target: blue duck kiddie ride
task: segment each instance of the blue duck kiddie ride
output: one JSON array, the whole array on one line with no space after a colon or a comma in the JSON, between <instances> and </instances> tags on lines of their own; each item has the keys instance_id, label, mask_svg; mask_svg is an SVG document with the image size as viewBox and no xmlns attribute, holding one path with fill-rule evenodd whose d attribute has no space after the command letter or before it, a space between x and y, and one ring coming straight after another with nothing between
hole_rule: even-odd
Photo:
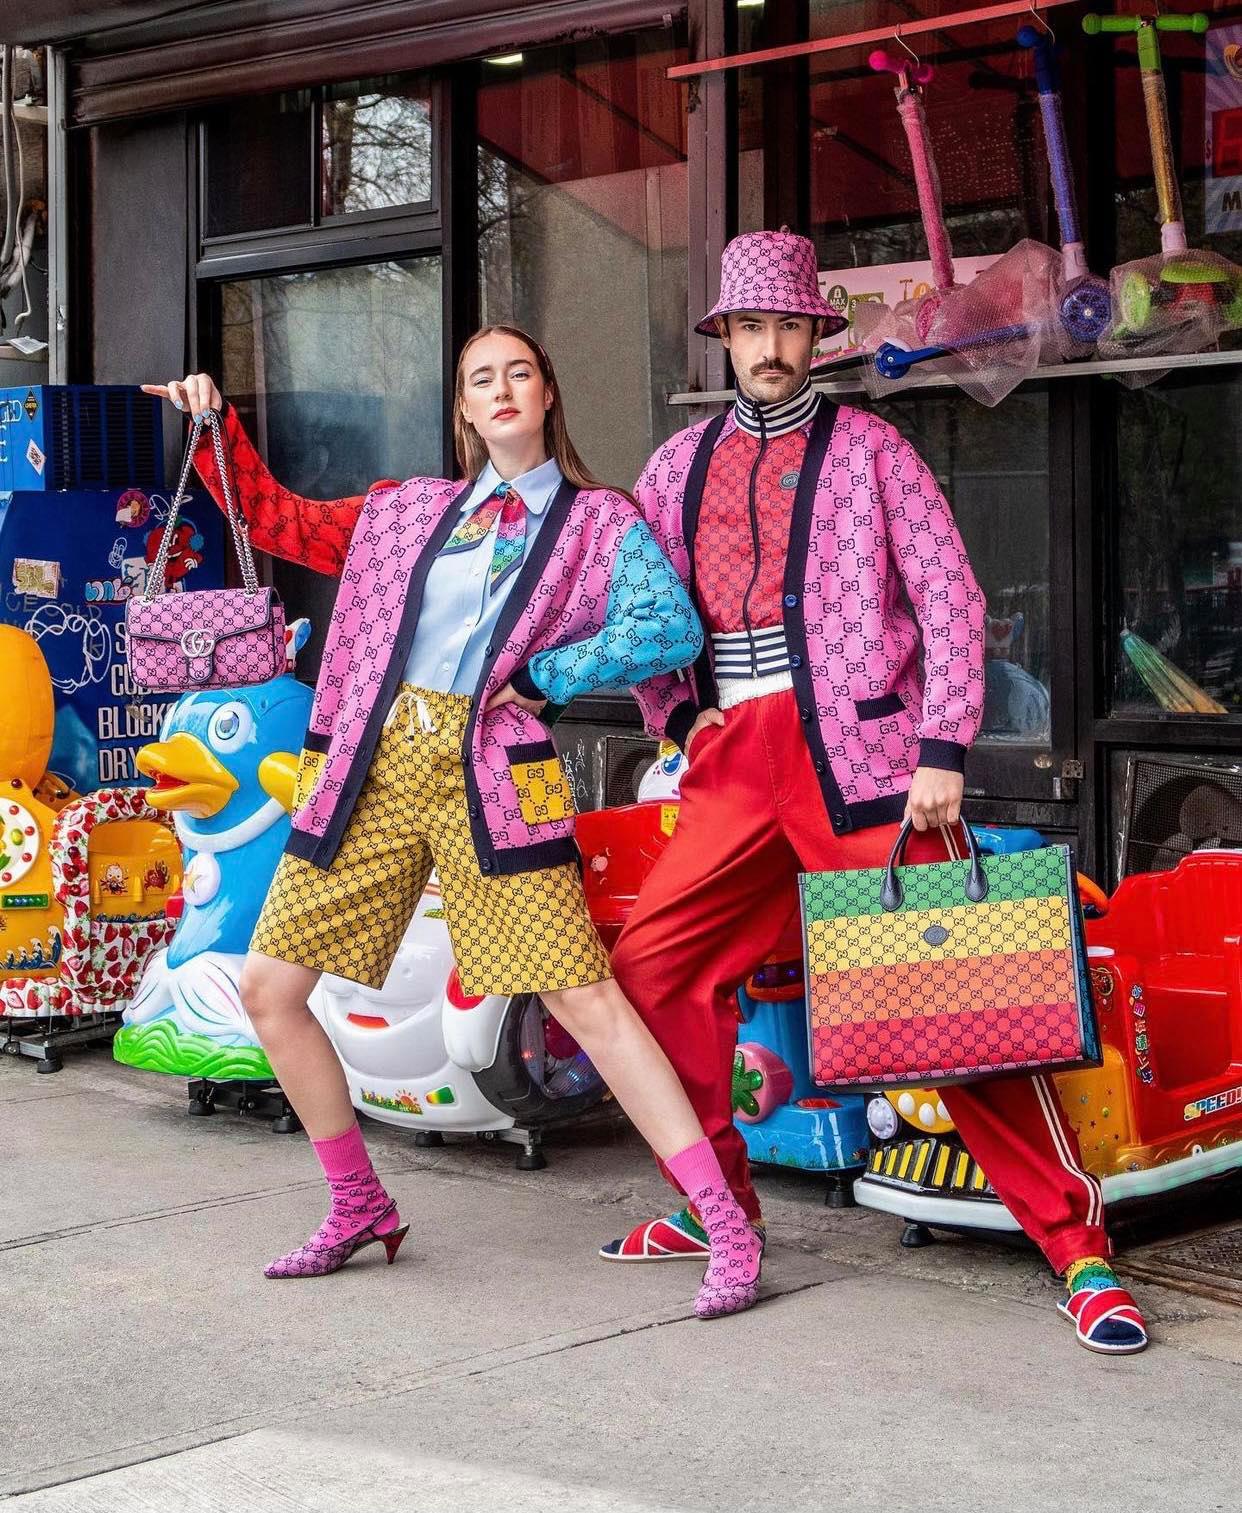
<instances>
[{"instance_id":1,"label":"blue duck kiddie ride","mask_svg":"<svg viewBox=\"0 0 1242 1513\"><path fill-rule=\"evenodd\" d=\"M312 691L293 677L292 667L283 675L254 687L196 692L182 697L167 715L159 741L141 748L136 765L154 781L146 796L152 807L171 812L186 860L173 942L151 959L113 1043L116 1060L132 1066L190 1078L191 1113L210 1113L218 1102L238 1102L242 1108L259 1108L258 1089L274 1087L274 1075L239 998L238 982L249 939L289 833L299 752L311 709ZM291 659L310 635L307 621L298 621L289 630ZM294 1116L281 1100L277 1127L295 1128Z\"/></svg>"}]
</instances>

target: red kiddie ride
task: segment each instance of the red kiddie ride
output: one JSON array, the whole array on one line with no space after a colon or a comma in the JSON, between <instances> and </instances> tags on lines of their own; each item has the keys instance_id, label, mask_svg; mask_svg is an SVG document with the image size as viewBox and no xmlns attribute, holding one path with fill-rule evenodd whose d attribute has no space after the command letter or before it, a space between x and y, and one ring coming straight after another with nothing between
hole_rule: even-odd
<instances>
[{"instance_id":1,"label":"red kiddie ride","mask_svg":"<svg viewBox=\"0 0 1242 1513\"><path fill-rule=\"evenodd\" d=\"M1186 857L1172 870L1127 877L1109 900L1093 887L1083 886L1088 951L1103 1048L1103 1065L1054 1078L1067 1117L1078 1134L1084 1166L1101 1181L1106 1203L1156 1196L1242 1168L1242 851L1205 850ZM855 1191L860 1202L904 1217L910 1225L903 1243L925 1243L925 1226L1017 1230L1019 1226L993 1193L985 1173L967 1154L932 1090L911 1089L872 1098L867 1119L878 1141Z\"/></svg>"}]
</instances>

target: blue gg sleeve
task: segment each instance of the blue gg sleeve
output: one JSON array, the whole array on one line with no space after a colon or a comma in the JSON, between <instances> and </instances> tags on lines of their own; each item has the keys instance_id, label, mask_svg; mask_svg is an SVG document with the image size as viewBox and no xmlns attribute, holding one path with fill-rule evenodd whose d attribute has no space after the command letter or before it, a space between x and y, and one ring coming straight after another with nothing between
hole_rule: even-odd
<instances>
[{"instance_id":1,"label":"blue gg sleeve","mask_svg":"<svg viewBox=\"0 0 1242 1513\"><path fill-rule=\"evenodd\" d=\"M514 686L527 697L545 697L560 706L583 694L624 690L661 673L672 673L692 664L703 645L702 626L685 590L645 523L638 520L626 531L613 570L604 626L596 635L536 654L513 679Z\"/></svg>"}]
</instances>

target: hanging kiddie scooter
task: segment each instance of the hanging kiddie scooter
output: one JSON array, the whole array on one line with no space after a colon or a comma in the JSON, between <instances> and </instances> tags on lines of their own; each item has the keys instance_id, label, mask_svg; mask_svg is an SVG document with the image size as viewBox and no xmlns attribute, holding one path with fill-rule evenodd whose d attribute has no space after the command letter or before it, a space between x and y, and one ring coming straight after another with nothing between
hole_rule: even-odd
<instances>
[{"instance_id":1,"label":"hanging kiddie scooter","mask_svg":"<svg viewBox=\"0 0 1242 1513\"><path fill-rule=\"evenodd\" d=\"M1078 217L1073 178L1063 120L1059 78L1052 31L1040 17L1038 26L1024 25L1016 35L1019 45L1032 51L1052 189L1060 235L1059 268L1055 267L1053 250L1029 239L1018 243L964 289L954 292L953 299L965 306L994 290L1011 301L1009 316L1021 314L1021 322L971 339L982 350L997 342L1017 342L1019 330L1038 339L1037 360L1047 362L1085 358L1110 325L1111 305L1108 283L1089 271ZM885 376L902 378L912 366L964 351L964 345L951 343L905 351L892 345L877 352L876 369ZM1006 367L1007 394L1020 375L1020 365L1014 361Z\"/></svg>"},{"instance_id":2,"label":"hanging kiddie scooter","mask_svg":"<svg viewBox=\"0 0 1242 1513\"><path fill-rule=\"evenodd\" d=\"M1059 229L1061 267L1054 308L1043 317L1045 357L1057 355L1065 359L1085 357L1108 329L1112 315L1108 283L1089 271L1078 215L1073 176L1065 130L1054 34L1048 24L1036 15L1039 26L1023 25L1016 34L1019 45L1032 51L1051 184Z\"/></svg>"},{"instance_id":3,"label":"hanging kiddie scooter","mask_svg":"<svg viewBox=\"0 0 1242 1513\"><path fill-rule=\"evenodd\" d=\"M1224 331L1242 326L1242 269L1217 253L1188 248L1171 137L1158 31L1187 31L1201 36L1209 27L1206 14L1129 16L1089 14L1083 18L1084 31L1093 36L1103 33L1132 33L1136 34L1161 234L1161 253L1114 267L1111 277L1114 306L1120 318L1114 329L1099 341L1100 356L1107 358L1130 358L1192 353L1214 345ZM1125 375L1126 382L1135 387L1156 380L1159 371Z\"/></svg>"},{"instance_id":4,"label":"hanging kiddie scooter","mask_svg":"<svg viewBox=\"0 0 1242 1513\"><path fill-rule=\"evenodd\" d=\"M932 266L933 289L889 311L884 307L862 335L866 346L876 355L863 369L863 381L873 397L884 398L903 386L935 377L947 378L984 405L994 406L1039 365L1043 315L1053 305L1062 265L1055 251L1035 241L1023 241L966 286L957 285L923 102L922 87L932 78L932 67L894 57L879 49L868 59L873 70L897 74L896 98L911 155L920 211Z\"/></svg>"}]
</instances>

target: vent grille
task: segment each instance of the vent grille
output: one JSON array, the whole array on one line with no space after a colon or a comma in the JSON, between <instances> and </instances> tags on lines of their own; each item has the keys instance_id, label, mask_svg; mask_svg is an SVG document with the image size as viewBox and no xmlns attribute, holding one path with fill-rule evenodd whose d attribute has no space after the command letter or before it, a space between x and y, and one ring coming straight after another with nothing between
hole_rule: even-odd
<instances>
[{"instance_id":1,"label":"vent grille","mask_svg":"<svg viewBox=\"0 0 1242 1513\"><path fill-rule=\"evenodd\" d=\"M163 487L162 443L159 401L128 387L62 387L48 391L48 428L49 458L54 470L48 485L55 490L98 489L134 486L152 489Z\"/></svg>"},{"instance_id":2,"label":"vent grille","mask_svg":"<svg viewBox=\"0 0 1242 1513\"><path fill-rule=\"evenodd\" d=\"M1198 850L1213 848L1242 848L1242 767L1182 758L1131 755L1127 764L1124 815L1120 860L1120 877L1172 869L1186 856Z\"/></svg>"}]
</instances>

